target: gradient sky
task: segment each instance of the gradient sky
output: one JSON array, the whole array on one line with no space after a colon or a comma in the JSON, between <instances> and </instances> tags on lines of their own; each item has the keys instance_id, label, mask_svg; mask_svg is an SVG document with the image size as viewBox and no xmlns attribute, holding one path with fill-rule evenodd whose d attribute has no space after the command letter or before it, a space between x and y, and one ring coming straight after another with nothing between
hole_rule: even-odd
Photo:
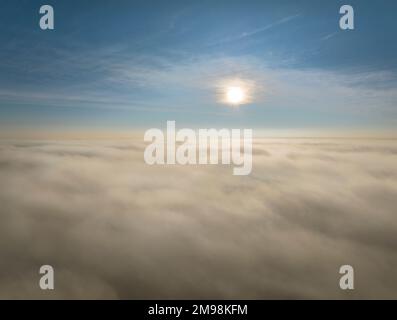
<instances>
[{"instance_id":1,"label":"gradient sky","mask_svg":"<svg viewBox=\"0 0 397 320\"><path fill-rule=\"evenodd\" d=\"M66 1L0 0L0 126L10 128L141 128L164 125L166 120L177 120L177 125L207 127L216 126L290 129L295 128L370 128L393 129L397 123L397 27L395 20L397 1L221 1ZM218 102L216 95L216 84L228 78L237 78L254 84L253 102L236 110ZM39 27L39 7L44 4L53 5L55 13L55 31L42 31ZM339 29L339 7L347 2L355 9L355 31Z\"/></svg>"}]
</instances>

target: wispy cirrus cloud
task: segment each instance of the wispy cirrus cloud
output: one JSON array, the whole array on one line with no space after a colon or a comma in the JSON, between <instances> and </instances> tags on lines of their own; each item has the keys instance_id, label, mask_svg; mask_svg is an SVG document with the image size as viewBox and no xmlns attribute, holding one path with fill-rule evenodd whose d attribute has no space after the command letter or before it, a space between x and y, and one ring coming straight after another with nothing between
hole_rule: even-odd
<instances>
[{"instance_id":1,"label":"wispy cirrus cloud","mask_svg":"<svg viewBox=\"0 0 397 320\"><path fill-rule=\"evenodd\" d=\"M57 68L64 73L60 78L66 78L78 69L96 70L99 65L101 66L96 78L91 81L76 82L73 86L49 86L42 90L24 89L15 90L7 89L0 90L0 96L3 102L32 102L65 106L90 105L94 107L118 108L157 112L159 108L165 111L177 110L181 112L216 112L216 87L219 82L229 78L240 78L255 83L254 104L259 108L273 109L278 107L310 110L316 112L327 110L343 110L347 113L354 112L376 113L387 119L394 113L397 99L394 74L383 71L378 72L361 70L346 73L327 70L278 68L271 67L266 62L251 56L235 57L213 56L190 57L178 62L167 59L130 59L121 53L115 57L110 57L94 54L81 60L75 58L71 64L68 59Z\"/></svg>"},{"instance_id":2,"label":"wispy cirrus cloud","mask_svg":"<svg viewBox=\"0 0 397 320\"><path fill-rule=\"evenodd\" d=\"M283 18L277 20L264 26L247 31L246 31L234 36L227 37L216 42L209 44L210 47L228 43L232 42L236 42L262 33L268 31L281 25L287 23L292 20L296 19L302 16L302 14L293 14L295 15L290 15Z\"/></svg>"}]
</instances>

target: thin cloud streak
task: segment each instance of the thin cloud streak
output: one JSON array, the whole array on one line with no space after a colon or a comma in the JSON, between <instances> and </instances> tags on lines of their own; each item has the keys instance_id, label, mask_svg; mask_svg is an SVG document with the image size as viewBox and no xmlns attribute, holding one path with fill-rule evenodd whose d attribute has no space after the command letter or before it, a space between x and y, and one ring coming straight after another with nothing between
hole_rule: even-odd
<instances>
[{"instance_id":1,"label":"thin cloud streak","mask_svg":"<svg viewBox=\"0 0 397 320\"><path fill-rule=\"evenodd\" d=\"M256 29L241 33L241 34L236 36L232 36L228 38L220 40L216 42L209 44L208 47L216 46L240 40L251 37L269 30L295 19L301 16L301 14L295 14L283 18L276 21L265 26Z\"/></svg>"}]
</instances>

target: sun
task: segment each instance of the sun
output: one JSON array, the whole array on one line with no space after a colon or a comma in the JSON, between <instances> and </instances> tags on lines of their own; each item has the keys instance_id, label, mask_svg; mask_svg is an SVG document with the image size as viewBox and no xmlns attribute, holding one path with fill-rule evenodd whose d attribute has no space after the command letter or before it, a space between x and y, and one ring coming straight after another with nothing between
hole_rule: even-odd
<instances>
[{"instance_id":1,"label":"sun","mask_svg":"<svg viewBox=\"0 0 397 320\"><path fill-rule=\"evenodd\" d=\"M235 86L233 87L228 87L226 91L226 101L231 104L234 105L238 105L244 103L244 102L246 98L246 94L244 90L240 87Z\"/></svg>"},{"instance_id":2,"label":"sun","mask_svg":"<svg viewBox=\"0 0 397 320\"><path fill-rule=\"evenodd\" d=\"M254 99L254 94L256 90L256 84L253 80L238 78L219 78L214 84L215 91L217 102L227 105L234 109L238 109L244 105L251 104Z\"/></svg>"}]
</instances>

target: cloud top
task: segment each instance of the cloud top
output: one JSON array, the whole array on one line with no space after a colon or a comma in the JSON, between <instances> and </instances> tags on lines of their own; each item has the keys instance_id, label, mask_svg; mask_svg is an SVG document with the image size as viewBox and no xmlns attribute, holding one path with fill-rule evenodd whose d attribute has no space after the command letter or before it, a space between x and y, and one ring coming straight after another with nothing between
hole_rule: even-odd
<instances>
[{"instance_id":1,"label":"cloud top","mask_svg":"<svg viewBox=\"0 0 397 320\"><path fill-rule=\"evenodd\" d=\"M231 176L228 166L147 166L143 160L144 145L139 141L118 141L2 142L0 146L0 252L0 298L292 298L397 298L396 254L397 232L396 208L397 204L397 144L395 140L301 139L256 139L254 146L254 162L252 175L245 177ZM56 283L54 292L43 292L38 288L39 268L43 263L55 267ZM339 289L339 266L350 263L356 271L356 290L346 293Z\"/></svg>"}]
</instances>

